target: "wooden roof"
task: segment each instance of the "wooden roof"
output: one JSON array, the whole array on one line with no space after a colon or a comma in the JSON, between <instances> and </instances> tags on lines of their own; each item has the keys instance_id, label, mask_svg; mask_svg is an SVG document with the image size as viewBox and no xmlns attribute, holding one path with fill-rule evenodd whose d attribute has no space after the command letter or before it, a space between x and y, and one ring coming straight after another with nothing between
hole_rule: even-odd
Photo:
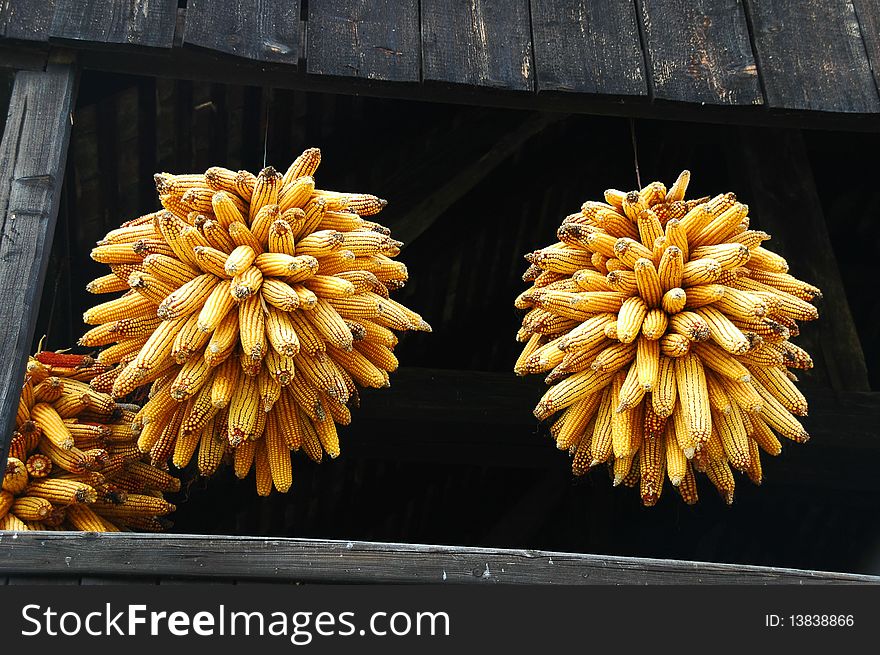
<instances>
[{"instance_id":1,"label":"wooden roof","mask_svg":"<svg viewBox=\"0 0 880 655\"><path fill-rule=\"evenodd\" d=\"M0 35L5 42L0 61L29 47L36 56L51 44L82 48L80 61L87 67L234 81L271 86L297 86L430 99L434 97L473 104L490 103L645 116L683 116L675 111L698 109L694 117L754 121L820 115L847 120L858 129L880 129L875 117L880 113L880 5L872 0L512 0L501 2L441 0L311 0L190 0L180 9L176 0L39 0L18 0L0 5ZM108 46L120 53L108 57Z\"/></svg>"}]
</instances>

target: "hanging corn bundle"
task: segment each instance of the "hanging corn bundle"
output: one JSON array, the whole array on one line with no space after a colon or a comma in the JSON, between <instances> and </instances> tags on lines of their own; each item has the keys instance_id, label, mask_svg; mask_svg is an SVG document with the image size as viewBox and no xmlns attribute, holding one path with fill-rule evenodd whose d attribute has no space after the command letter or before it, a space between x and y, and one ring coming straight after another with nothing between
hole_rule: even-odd
<instances>
[{"instance_id":1,"label":"hanging corn bundle","mask_svg":"<svg viewBox=\"0 0 880 655\"><path fill-rule=\"evenodd\" d=\"M130 425L139 407L116 404L109 395L94 390L88 385L92 379L108 370L107 366L81 355L41 352L29 361L16 417L16 430L11 440L0 499L0 530L80 530L106 532L125 530L160 531L168 524L162 518L176 508L163 499L163 492L180 491L180 481L166 472L144 462Z\"/></svg>"},{"instance_id":2,"label":"hanging corn bundle","mask_svg":"<svg viewBox=\"0 0 880 655\"><path fill-rule=\"evenodd\" d=\"M666 477L689 505L698 500L694 471L705 473L728 504L733 501L735 468L757 484L763 479L759 451L777 456L782 448L777 435L803 443L809 436L795 416L806 416L807 404L789 369L809 369L813 364L808 354L788 340L798 334L797 321L819 317L811 302L821 297L820 290L789 275L786 260L761 245L770 235L749 228L748 208L731 193L694 200L684 200L690 174L685 170L670 189L657 181L637 192L605 191L605 202L585 202L580 213L567 216L557 233L560 242L526 256L531 265L522 278L534 285L517 298L516 307L528 310L517 338L526 344L514 368L519 375L546 372L549 389L533 411L540 420L559 414L550 429L558 448L572 453L574 474L581 475L598 464L608 463L615 484L639 485L643 504L652 506L659 499Z\"/></svg>"},{"instance_id":3,"label":"hanging corn bundle","mask_svg":"<svg viewBox=\"0 0 880 655\"><path fill-rule=\"evenodd\" d=\"M255 466L257 493L286 492L292 484L291 452L301 448L314 461L340 454L336 424L350 424L349 406L358 404L358 387L385 388L398 362L392 351L398 340L392 330L431 330L420 316L389 297L389 291L402 287L407 279L407 267L394 259L402 244L390 238L388 229L368 219L387 204L373 195L330 192L315 188L314 174L320 161L320 150L308 149L281 175L269 166L257 174L214 167L202 174L154 176L163 210L133 220L110 232L92 252L92 259L110 265L111 273L91 282L88 289L96 293L125 291L124 295L86 311L84 321L95 326L79 342L85 346L108 346L98 356L99 362L118 365L94 384L120 398L150 383L150 399L134 419L140 447L157 464L171 460L176 467L185 467L195 455L202 475L214 474L226 451L231 451L236 475L243 478Z\"/></svg>"}]
</instances>

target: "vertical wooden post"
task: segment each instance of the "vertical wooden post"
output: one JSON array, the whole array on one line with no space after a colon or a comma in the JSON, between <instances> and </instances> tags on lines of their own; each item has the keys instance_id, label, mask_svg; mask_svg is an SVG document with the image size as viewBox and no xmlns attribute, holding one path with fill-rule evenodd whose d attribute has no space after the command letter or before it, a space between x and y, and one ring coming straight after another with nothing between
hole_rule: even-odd
<instances>
[{"instance_id":1,"label":"vertical wooden post","mask_svg":"<svg viewBox=\"0 0 880 655\"><path fill-rule=\"evenodd\" d=\"M6 457L28 354L30 350L49 255L53 240L72 122L77 73L75 63L50 63L45 71L20 71L16 74L7 121L0 148L0 286L3 295L0 304L0 340L6 365L0 368L0 471L5 470Z\"/></svg>"}]
</instances>

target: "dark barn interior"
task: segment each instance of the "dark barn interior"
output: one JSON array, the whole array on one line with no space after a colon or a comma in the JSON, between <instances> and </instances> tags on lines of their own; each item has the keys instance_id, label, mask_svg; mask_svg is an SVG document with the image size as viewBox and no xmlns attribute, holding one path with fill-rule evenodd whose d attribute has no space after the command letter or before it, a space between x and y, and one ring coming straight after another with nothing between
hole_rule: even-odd
<instances>
[{"instance_id":1,"label":"dark barn interior","mask_svg":"<svg viewBox=\"0 0 880 655\"><path fill-rule=\"evenodd\" d=\"M325 188L373 193L390 201L380 218L406 245L400 257L410 269L410 282L397 296L432 323L434 334L405 335L396 351L403 365L388 390L366 394L351 426L342 431L342 457L316 466L301 454L295 458L292 492L257 499L252 480L237 481L229 468L208 481L187 470L172 531L181 533L278 536L519 548L778 566L880 574L880 526L874 518L880 495L875 469L878 402L861 391L880 390L880 303L873 292L880 241L880 193L874 179L880 134L625 118L482 107L88 72L81 76L59 217L34 339L53 349L71 345L83 331L81 312L96 301L83 287L106 268L86 258L94 242L122 221L158 208L152 176L156 171L197 172L215 164L257 171L266 163L284 168L304 147L319 146L324 156L317 180ZM657 178L669 184L683 167L693 172L692 195L733 191L750 206L754 222L773 235L771 245L788 257L794 274L825 288L819 321L805 326L799 342L812 352L817 368L801 377L812 410L806 424L814 438L805 445L785 444L782 456L764 464L765 481L759 489L738 475L736 502L727 508L704 478L699 505L688 508L668 489L656 508L643 508L633 490L612 488L603 470L572 479L567 454L558 451L530 412L542 392L541 378L518 379L511 370L519 348L514 338L521 317L511 304L523 287L524 254L550 243L562 218L609 187L628 189Z\"/></svg>"}]
</instances>

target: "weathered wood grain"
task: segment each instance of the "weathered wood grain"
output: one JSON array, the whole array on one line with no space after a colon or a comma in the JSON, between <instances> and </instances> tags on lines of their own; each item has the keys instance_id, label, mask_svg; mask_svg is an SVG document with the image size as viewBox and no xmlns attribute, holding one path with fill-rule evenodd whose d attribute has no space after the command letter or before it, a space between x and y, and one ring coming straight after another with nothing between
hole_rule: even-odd
<instances>
[{"instance_id":1,"label":"weathered wood grain","mask_svg":"<svg viewBox=\"0 0 880 655\"><path fill-rule=\"evenodd\" d=\"M801 109L832 112L869 113L880 111L880 99L871 70L852 0L747 0L757 60L764 84L768 106L789 109Z\"/></svg>"},{"instance_id":2,"label":"weathered wood grain","mask_svg":"<svg viewBox=\"0 0 880 655\"><path fill-rule=\"evenodd\" d=\"M299 0L236 0L231 2L223 0L188 0L185 26L184 43L199 46L252 60L297 65L302 52L302 34Z\"/></svg>"},{"instance_id":3,"label":"weathered wood grain","mask_svg":"<svg viewBox=\"0 0 880 655\"><path fill-rule=\"evenodd\" d=\"M852 0L860 26L860 30L865 44L867 54L877 87L880 89L880 0Z\"/></svg>"},{"instance_id":4,"label":"weathered wood grain","mask_svg":"<svg viewBox=\"0 0 880 655\"><path fill-rule=\"evenodd\" d=\"M30 347L57 216L71 126L76 70L73 64L50 64L45 72L21 72L16 75L6 126L0 148L0 219L2 223L0 234L0 287L5 295L0 312L0 341L6 350L7 364L0 372L0 469L5 465L9 436L12 431L27 355Z\"/></svg>"},{"instance_id":5,"label":"weathered wood grain","mask_svg":"<svg viewBox=\"0 0 880 655\"><path fill-rule=\"evenodd\" d=\"M14 2L3 2L0 6L0 35L6 38L30 41L48 41L56 0L47 0L40 2L33 0L18 0Z\"/></svg>"},{"instance_id":6,"label":"weathered wood grain","mask_svg":"<svg viewBox=\"0 0 880 655\"><path fill-rule=\"evenodd\" d=\"M612 0L600 3L583 0L531 0L532 27L534 38L534 57L538 90L637 96L646 95L647 91L640 40L634 3L629 0Z\"/></svg>"},{"instance_id":7,"label":"weathered wood grain","mask_svg":"<svg viewBox=\"0 0 880 655\"><path fill-rule=\"evenodd\" d=\"M78 53L83 69L174 79L200 80L229 84L255 85L294 90L491 107L639 118L748 125L814 128L863 132L880 132L880 120L866 120L864 115L721 105L696 105L684 103L650 103L635 99L628 101L615 96L578 93L516 93L484 87L435 84L397 84L362 78L306 74L302 71L293 71L291 66L262 63L199 48L173 48L169 54L160 57L157 51L129 51L112 55L80 46Z\"/></svg>"},{"instance_id":8,"label":"weathered wood grain","mask_svg":"<svg viewBox=\"0 0 880 655\"><path fill-rule=\"evenodd\" d=\"M534 85L529 0L514 0L500 4L489 0L421 0L421 34L423 79L428 80L518 90L532 90Z\"/></svg>"},{"instance_id":9,"label":"weathered wood grain","mask_svg":"<svg viewBox=\"0 0 880 655\"><path fill-rule=\"evenodd\" d=\"M398 82L418 82L420 78L419 0L340 0L335 2L310 2L308 8L307 73Z\"/></svg>"},{"instance_id":10,"label":"weathered wood grain","mask_svg":"<svg viewBox=\"0 0 880 655\"><path fill-rule=\"evenodd\" d=\"M37 570L50 574L183 576L203 578L255 580L268 579L331 583L578 584L879 584L880 577L778 568L537 551L369 542L217 536L35 532L31 533L0 533L0 573L14 577Z\"/></svg>"},{"instance_id":11,"label":"weathered wood grain","mask_svg":"<svg viewBox=\"0 0 880 655\"><path fill-rule=\"evenodd\" d=\"M104 0L55 0L55 9L50 31L51 38L66 39L97 43L134 45L161 48L172 48L178 5L177 0L117 0L111 3Z\"/></svg>"},{"instance_id":12,"label":"weathered wood grain","mask_svg":"<svg viewBox=\"0 0 880 655\"><path fill-rule=\"evenodd\" d=\"M763 103L757 67L754 60L746 19L741 0L639 0L640 16L648 66L652 82L652 93L655 98L696 103L740 105L754 105Z\"/></svg>"},{"instance_id":13,"label":"weathered wood grain","mask_svg":"<svg viewBox=\"0 0 880 655\"><path fill-rule=\"evenodd\" d=\"M810 352L817 365L817 373L828 376L827 383L834 389L844 391L866 391L870 389L864 357L833 248L831 243L802 136L798 130L782 130L741 129L740 134L740 147L727 155L734 161L732 168L745 178L740 199L748 204L756 225L777 238L770 241L768 247L791 259L792 274L821 288L824 297L818 304L821 319L804 327L802 336L795 340Z\"/></svg>"}]
</instances>

